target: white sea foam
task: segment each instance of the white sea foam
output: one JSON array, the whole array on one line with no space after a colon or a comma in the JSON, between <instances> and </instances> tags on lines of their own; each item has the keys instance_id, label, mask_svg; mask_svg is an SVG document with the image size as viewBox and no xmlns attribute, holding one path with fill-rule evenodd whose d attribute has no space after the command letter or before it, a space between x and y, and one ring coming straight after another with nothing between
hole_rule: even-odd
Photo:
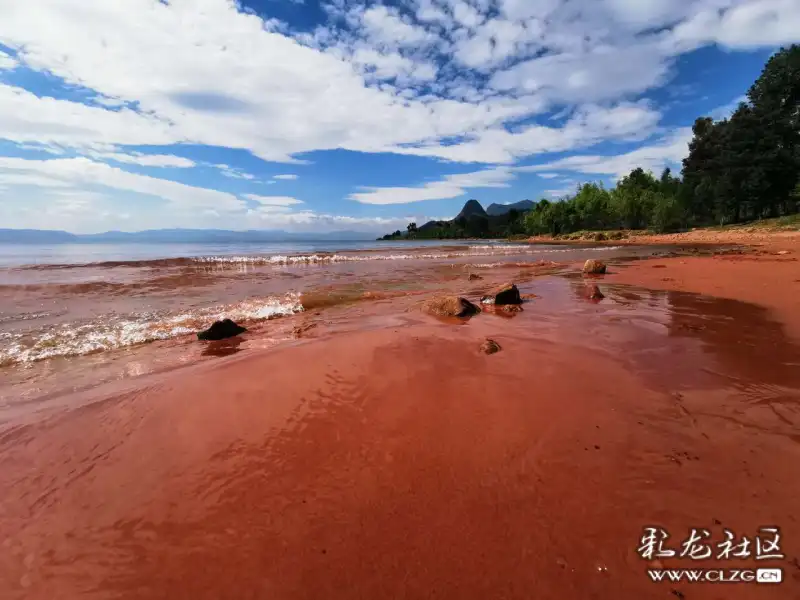
<instances>
[{"instance_id":1,"label":"white sea foam","mask_svg":"<svg viewBox=\"0 0 800 600\"><path fill-rule=\"evenodd\" d=\"M569 247L547 248L506 244L484 245L468 246L466 251L422 253L372 254L313 254L301 255L241 256L209 256L197 257L192 260L198 263L211 264L233 264L272 265L278 266L300 264L326 264L347 262L421 260L439 260L466 257L481 256L510 255L536 255L568 252L605 251L618 250L621 246L605 246L578 249Z\"/></svg>"},{"instance_id":2,"label":"white sea foam","mask_svg":"<svg viewBox=\"0 0 800 600\"><path fill-rule=\"evenodd\" d=\"M272 297L259 300L249 300L234 304L194 310L178 314L143 313L123 318L108 317L81 324L71 323L36 331L21 333L6 333L0 336L0 365L32 362L59 356L82 355L121 348L152 341L167 339L193 333L219 319L228 318L238 322L264 320L292 314L303 310L299 294L290 294L283 298Z\"/></svg>"}]
</instances>

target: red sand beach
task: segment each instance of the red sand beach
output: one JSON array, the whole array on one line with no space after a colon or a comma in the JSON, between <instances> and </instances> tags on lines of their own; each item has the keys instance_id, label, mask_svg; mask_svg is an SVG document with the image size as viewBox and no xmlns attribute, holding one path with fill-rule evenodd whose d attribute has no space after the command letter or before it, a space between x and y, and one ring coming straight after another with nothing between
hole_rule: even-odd
<instances>
[{"instance_id":1,"label":"red sand beach","mask_svg":"<svg viewBox=\"0 0 800 600\"><path fill-rule=\"evenodd\" d=\"M800 309L800 243L789 236L746 253L611 261L610 274L592 279L606 297L600 301L587 300L587 282L578 273L580 262L486 269L483 280L468 281L462 269L439 286L474 299L498 280L514 279L528 299L519 314L487 310L467 321L436 319L419 310L431 289L383 294L366 291L358 301L302 313L250 330L247 351L229 354L132 379L113 381L61 397L57 406L4 419L0 428L0 597L11 599L133 598L152 599L326 599L432 598L475 599L701 599L800 598ZM663 526L678 544L692 528L708 528L719 541L724 528L753 538L761 526L780 526L782 561L695 562L677 558L650 565L636 553L644 526ZM729 568L780 567L785 581L781 585L652 583L645 572L648 566L691 567L713 565ZM261 347L255 341L274 327L291 327L293 341ZM497 341L502 351L488 356L479 350L486 337Z\"/></svg>"}]
</instances>

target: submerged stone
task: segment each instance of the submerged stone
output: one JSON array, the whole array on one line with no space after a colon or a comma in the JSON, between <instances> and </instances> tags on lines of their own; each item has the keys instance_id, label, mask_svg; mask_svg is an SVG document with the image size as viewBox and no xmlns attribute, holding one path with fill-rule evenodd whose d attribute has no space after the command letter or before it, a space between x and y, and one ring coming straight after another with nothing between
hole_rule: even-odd
<instances>
[{"instance_id":1,"label":"submerged stone","mask_svg":"<svg viewBox=\"0 0 800 600\"><path fill-rule=\"evenodd\" d=\"M487 338L481 345L480 349L484 354L490 355L498 352L501 350L501 346L495 341Z\"/></svg>"}]
</instances>

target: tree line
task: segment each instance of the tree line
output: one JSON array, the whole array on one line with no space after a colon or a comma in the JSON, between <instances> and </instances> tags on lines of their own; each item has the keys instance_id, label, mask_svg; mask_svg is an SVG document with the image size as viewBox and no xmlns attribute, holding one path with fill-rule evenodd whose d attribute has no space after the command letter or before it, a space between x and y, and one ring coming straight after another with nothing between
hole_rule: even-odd
<instances>
[{"instance_id":1,"label":"tree line","mask_svg":"<svg viewBox=\"0 0 800 600\"><path fill-rule=\"evenodd\" d=\"M667 167L659 178L639 168L622 178L614 188L606 190L601 184L590 183L580 186L574 196L556 202L540 201L534 210L524 216L525 231L531 234L559 234L582 230L627 229L651 229L662 232L697 226L728 224L797 213L800 209L800 46L793 45L779 51L768 60L760 76L747 93L747 101L741 103L730 118L715 121L708 117L698 118L694 124L688 155L682 162L682 177L675 177Z\"/></svg>"},{"instance_id":2,"label":"tree line","mask_svg":"<svg viewBox=\"0 0 800 600\"><path fill-rule=\"evenodd\" d=\"M423 232L415 227L403 237L464 237L469 235L562 234L585 230L648 229L664 232L699 226L722 225L793 214L800 212L800 46L792 45L777 52L766 63L761 74L749 90L746 98L729 118L716 121L706 116L695 120L688 156L683 160L680 178L667 168L658 177L638 167L609 189L598 183L587 183L578 187L575 195L556 201L540 200L531 211L510 215L502 224L502 231L490 223L471 223L441 222Z\"/></svg>"}]
</instances>

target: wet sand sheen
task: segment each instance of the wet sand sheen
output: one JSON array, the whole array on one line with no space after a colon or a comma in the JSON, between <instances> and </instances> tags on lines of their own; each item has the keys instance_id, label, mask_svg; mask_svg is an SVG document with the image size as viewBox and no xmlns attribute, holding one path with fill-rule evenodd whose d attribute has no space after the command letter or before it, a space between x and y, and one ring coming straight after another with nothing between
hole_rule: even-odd
<instances>
[{"instance_id":1,"label":"wet sand sheen","mask_svg":"<svg viewBox=\"0 0 800 600\"><path fill-rule=\"evenodd\" d=\"M587 302L581 278L534 277L521 291L539 296L512 318L485 313L462 325L434 320L416 312L416 297L346 306L340 324L311 330L312 339L265 351L251 351L145 379L123 394L112 383L72 409L4 428L0 434L1 537L0 586L12 598L581 598L674 598L673 588L692 598L795 598L800 587L800 569L782 561L785 583L779 587L652 584L645 575L646 564L635 553L643 525L659 524L682 538L689 527L709 527L719 538L722 526L750 535L763 525L781 525L786 558L800 557L799 495L800 349L773 312L756 305L678 292L657 292L600 282L606 300ZM477 350L488 335L504 349L489 357Z\"/></svg>"}]
</instances>

